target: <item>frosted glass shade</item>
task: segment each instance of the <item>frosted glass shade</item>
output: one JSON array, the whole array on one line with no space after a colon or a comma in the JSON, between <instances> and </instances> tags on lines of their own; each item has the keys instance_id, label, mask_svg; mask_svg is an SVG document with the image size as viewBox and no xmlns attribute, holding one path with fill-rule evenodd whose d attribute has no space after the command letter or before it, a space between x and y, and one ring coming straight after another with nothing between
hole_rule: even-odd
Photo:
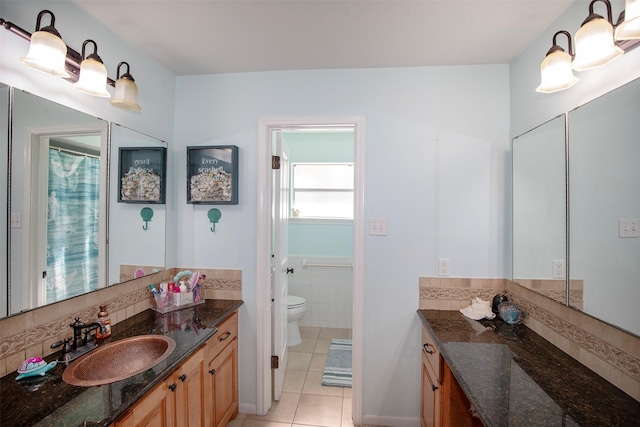
<instances>
[{"instance_id":1,"label":"frosted glass shade","mask_svg":"<svg viewBox=\"0 0 640 427\"><path fill-rule=\"evenodd\" d=\"M31 36L31 40L29 50L26 57L21 58L21 61L32 68L49 74L58 77L69 78L70 76L65 67L65 63L67 51L67 47L60 37L46 31L36 31Z\"/></svg>"},{"instance_id":2,"label":"frosted glass shade","mask_svg":"<svg viewBox=\"0 0 640 427\"><path fill-rule=\"evenodd\" d=\"M614 44L613 33L613 27L608 21L603 18L596 18L582 25L575 35L575 42L576 54L572 64L572 68L577 71L582 71L606 64L623 54L623 50Z\"/></svg>"},{"instance_id":3,"label":"frosted glass shade","mask_svg":"<svg viewBox=\"0 0 640 427\"><path fill-rule=\"evenodd\" d=\"M141 108L137 101L138 93L137 86L133 80L128 78L123 77L116 80L115 85L115 92L114 96L111 100L110 103L116 107L128 110L141 110Z\"/></svg>"},{"instance_id":4,"label":"frosted glass shade","mask_svg":"<svg viewBox=\"0 0 640 427\"><path fill-rule=\"evenodd\" d=\"M551 93L569 88L579 81L579 78L575 77L571 65L571 56L562 50L558 50L547 55L541 64L541 83L536 89L537 92L544 93Z\"/></svg>"},{"instance_id":5,"label":"frosted glass shade","mask_svg":"<svg viewBox=\"0 0 640 427\"><path fill-rule=\"evenodd\" d=\"M640 39L640 0L625 0L625 20L615 28L615 41L623 40Z\"/></svg>"},{"instance_id":6,"label":"frosted glass shade","mask_svg":"<svg viewBox=\"0 0 640 427\"><path fill-rule=\"evenodd\" d=\"M79 81L73 85L80 91L98 97L109 97L111 96L106 89L107 79L107 70L103 63L91 58L89 58L82 61L80 69Z\"/></svg>"}]
</instances>

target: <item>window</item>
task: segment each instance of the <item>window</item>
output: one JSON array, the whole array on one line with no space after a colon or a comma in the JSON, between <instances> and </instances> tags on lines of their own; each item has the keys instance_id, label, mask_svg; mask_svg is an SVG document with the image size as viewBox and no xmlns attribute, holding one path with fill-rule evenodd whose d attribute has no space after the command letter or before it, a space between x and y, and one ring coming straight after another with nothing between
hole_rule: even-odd
<instances>
[{"instance_id":1,"label":"window","mask_svg":"<svg viewBox=\"0 0 640 427\"><path fill-rule=\"evenodd\" d=\"M342 219L353 219L354 203L354 163L292 163L292 217L303 218Z\"/></svg>"}]
</instances>

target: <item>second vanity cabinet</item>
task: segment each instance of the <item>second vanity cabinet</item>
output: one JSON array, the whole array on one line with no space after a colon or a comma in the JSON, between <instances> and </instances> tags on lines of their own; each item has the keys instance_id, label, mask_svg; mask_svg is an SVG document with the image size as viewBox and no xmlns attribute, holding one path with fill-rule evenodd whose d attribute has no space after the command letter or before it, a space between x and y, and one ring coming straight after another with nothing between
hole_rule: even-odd
<instances>
[{"instance_id":1,"label":"second vanity cabinet","mask_svg":"<svg viewBox=\"0 0 640 427\"><path fill-rule=\"evenodd\" d=\"M440 352L433 337L423 324L422 331L422 362L421 407L420 418L422 427L480 427L484 425L478 418L472 416L470 403Z\"/></svg>"},{"instance_id":2,"label":"second vanity cabinet","mask_svg":"<svg viewBox=\"0 0 640 427\"><path fill-rule=\"evenodd\" d=\"M237 352L238 316L236 311L217 326L218 330L200 349L195 352L171 374L116 421L113 427L139 427L143 426L176 427L207 426L213 427L224 426L238 414L238 365Z\"/></svg>"}]
</instances>

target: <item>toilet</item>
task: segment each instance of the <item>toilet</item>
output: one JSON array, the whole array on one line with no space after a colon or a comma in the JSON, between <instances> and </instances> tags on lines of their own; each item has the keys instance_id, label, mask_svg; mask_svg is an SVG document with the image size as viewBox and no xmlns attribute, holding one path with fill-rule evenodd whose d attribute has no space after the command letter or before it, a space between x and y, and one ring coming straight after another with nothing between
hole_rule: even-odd
<instances>
[{"instance_id":1,"label":"toilet","mask_svg":"<svg viewBox=\"0 0 640 427\"><path fill-rule=\"evenodd\" d=\"M287 299L288 307L287 317L288 325L288 346L294 346L300 344L302 340L299 329L299 321L303 316L306 310L306 300L302 297L292 295L288 295Z\"/></svg>"}]
</instances>

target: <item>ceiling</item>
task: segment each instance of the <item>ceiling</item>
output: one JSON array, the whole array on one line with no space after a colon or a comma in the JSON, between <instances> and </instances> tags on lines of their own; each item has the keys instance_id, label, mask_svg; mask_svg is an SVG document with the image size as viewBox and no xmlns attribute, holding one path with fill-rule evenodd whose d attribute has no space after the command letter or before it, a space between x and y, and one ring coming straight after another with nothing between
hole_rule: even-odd
<instances>
[{"instance_id":1,"label":"ceiling","mask_svg":"<svg viewBox=\"0 0 640 427\"><path fill-rule=\"evenodd\" d=\"M571 4L573 0L349 0L97 0L72 0L119 35L122 39L154 59L177 76L207 74L284 70L495 64L507 64L519 55Z\"/></svg>"}]
</instances>

